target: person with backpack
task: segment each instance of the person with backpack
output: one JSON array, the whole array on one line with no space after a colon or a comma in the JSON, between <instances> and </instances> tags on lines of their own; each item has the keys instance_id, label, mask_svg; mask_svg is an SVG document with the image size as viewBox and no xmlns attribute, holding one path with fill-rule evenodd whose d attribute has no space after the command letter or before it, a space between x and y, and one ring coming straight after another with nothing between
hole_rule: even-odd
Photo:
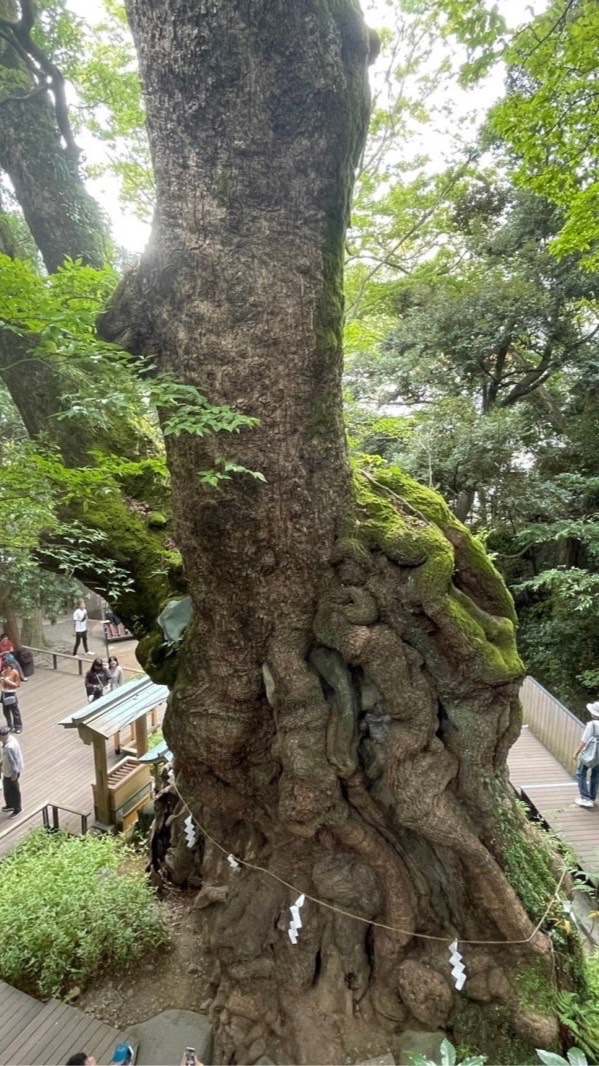
<instances>
[{"instance_id":1,"label":"person with backpack","mask_svg":"<svg viewBox=\"0 0 599 1066\"><path fill-rule=\"evenodd\" d=\"M580 796L575 802L579 807L594 808L599 786L599 720L599 700L586 705L593 719L585 726L580 743L572 757L578 761L576 775Z\"/></svg>"}]
</instances>

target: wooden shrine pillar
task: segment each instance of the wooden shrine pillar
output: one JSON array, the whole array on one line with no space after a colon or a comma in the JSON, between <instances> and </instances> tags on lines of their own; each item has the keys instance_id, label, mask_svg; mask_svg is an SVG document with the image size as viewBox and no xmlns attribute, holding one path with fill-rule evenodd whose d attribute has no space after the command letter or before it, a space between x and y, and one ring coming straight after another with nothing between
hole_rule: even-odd
<instances>
[{"instance_id":1,"label":"wooden shrine pillar","mask_svg":"<svg viewBox=\"0 0 599 1066\"><path fill-rule=\"evenodd\" d=\"M111 824L112 818L110 807L110 801L108 789L108 772L106 742L102 736L94 734L92 742L94 754L95 776L96 819L100 822L107 825Z\"/></svg>"},{"instance_id":2,"label":"wooden shrine pillar","mask_svg":"<svg viewBox=\"0 0 599 1066\"><path fill-rule=\"evenodd\" d=\"M144 714L143 716L135 721L134 727L135 735L136 755L138 759L148 751L148 737L147 716Z\"/></svg>"}]
</instances>

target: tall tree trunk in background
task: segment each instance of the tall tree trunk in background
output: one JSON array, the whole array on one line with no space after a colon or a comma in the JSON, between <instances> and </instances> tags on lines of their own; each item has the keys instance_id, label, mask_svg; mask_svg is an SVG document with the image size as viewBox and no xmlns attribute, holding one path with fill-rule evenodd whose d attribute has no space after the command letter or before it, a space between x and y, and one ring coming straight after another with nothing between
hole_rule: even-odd
<instances>
[{"instance_id":1,"label":"tall tree trunk in background","mask_svg":"<svg viewBox=\"0 0 599 1066\"><path fill-rule=\"evenodd\" d=\"M125 283L102 327L103 334L155 359L160 368L195 386L215 404L226 403L261 420L259 427L226 440L184 434L167 440L178 533L194 607L164 728L176 760L178 786L198 820L224 848L274 875L247 868L231 874L224 853L202 836L204 886L229 884L228 901L210 906L199 919L213 951L217 1062L255 1062L266 1052L279 1062L357 1062L394 1044L405 1027L446 1028L461 1042L492 1047L495 1061L532 1061L531 1045L551 1046L558 1035L554 1018L527 1014L513 975L529 967L549 982L549 942L539 933L524 947L463 947L471 980L458 995L451 981L448 946L451 939L522 941L535 930L504 873L505 825L516 825L505 774L506 751L520 729L517 689L521 668L514 645L512 604L492 566L435 495L398 476L351 482L344 444L341 391L342 259L353 174L368 124L366 72L371 42L355 0L126 0L140 61L157 186L157 208L152 239L136 276ZM264 475L265 483L240 473L215 490L202 485L199 474L224 459ZM303 890L338 909L306 902L297 946L287 936L290 905ZM181 838L171 859L177 877L190 870L191 855ZM537 889L544 905L556 885L551 876Z\"/></svg>"},{"instance_id":2,"label":"tall tree trunk in background","mask_svg":"<svg viewBox=\"0 0 599 1066\"><path fill-rule=\"evenodd\" d=\"M473 507L476 493L474 489L468 488L460 491L456 500L454 508L454 512L457 518L462 522L467 522Z\"/></svg>"},{"instance_id":3,"label":"tall tree trunk in background","mask_svg":"<svg viewBox=\"0 0 599 1066\"><path fill-rule=\"evenodd\" d=\"M19 648L22 642L20 632L19 620L12 601L10 592L7 586L0 584L0 631L5 632L15 648Z\"/></svg>"},{"instance_id":4,"label":"tall tree trunk in background","mask_svg":"<svg viewBox=\"0 0 599 1066\"><path fill-rule=\"evenodd\" d=\"M74 143L66 143L57 122L56 110L49 93L36 93L25 99L9 98L26 94L34 88L29 71L17 50L3 34L0 38L0 73L14 72L26 80L20 89L2 93L0 112L0 166L9 176L29 227L49 272L54 272L67 256L100 268L106 261L107 236L105 224L97 204L87 191L81 176L79 164L79 151ZM20 6L13 0L0 0L0 18L16 24L21 13Z\"/></svg>"},{"instance_id":5,"label":"tall tree trunk in background","mask_svg":"<svg viewBox=\"0 0 599 1066\"><path fill-rule=\"evenodd\" d=\"M23 617L21 629L21 641L25 646L43 649L46 644L43 627L43 615L40 607L30 609L29 613Z\"/></svg>"}]
</instances>

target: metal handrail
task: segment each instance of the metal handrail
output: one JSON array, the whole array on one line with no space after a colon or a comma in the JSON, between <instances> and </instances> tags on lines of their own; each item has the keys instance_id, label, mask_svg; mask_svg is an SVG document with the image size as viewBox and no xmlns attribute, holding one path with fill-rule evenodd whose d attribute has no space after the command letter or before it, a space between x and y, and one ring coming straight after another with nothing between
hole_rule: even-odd
<instances>
[{"instance_id":1,"label":"metal handrail","mask_svg":"<svg viewBox=\"0 0 599 1066\"><path fill-rule=\"evenodd\" d=\"M12 824L0 833L0 844L13 833L22 829L25 824L41 814L42 827L48 831L55 832L60 829L60 823L59 812L63 812L77 816L81 821L81 835L87 835L91 811L84 812L47 801L36 808L24 818Z\"/></svg>"},{"instance_id":2,"label":"metal handrail","mask_svg":"<svg viewBox=\"0 0 599 1066\"><path fill-rule=\"evenodd\" d=\"M52 670L58 670L58 659L65 659L72 663L76 662L78 665L78 672L79 676L83 676L83 667L88 668L90 663L90 657L73 656L72 654L59 652L51 648L42 649L27 645L21 646L35 654L45 656L52 659ZM122 666L123 673L129 673L135 676L143 673L142 668L137 669Z\"/></svg>"},{"instance_id":3,"label":"metal handrail","mask_svg":"<svg viewBox=\"0 0 599 1066\"><path fill-rule=\"evenodd\" d=\"M530 676L526 676L525 682L529 683L558 709L574 721L578 727L584 724L579 717L548 690L543 687L537 680Z\"/></svg>"},{"instance_id":4,"label":"metal handrail","mask_svg":"<svg viewBox=\"0 0 599 1066\"><path fill-rule=\"evenodd\" d=\"M563 704L531 677L526 677L521 687L520 694L524 720L534 735L542 742L545 747L562 765L570 773L574 771L573 753L580 741L584 724Z\"/></svg>"}]
</instances>

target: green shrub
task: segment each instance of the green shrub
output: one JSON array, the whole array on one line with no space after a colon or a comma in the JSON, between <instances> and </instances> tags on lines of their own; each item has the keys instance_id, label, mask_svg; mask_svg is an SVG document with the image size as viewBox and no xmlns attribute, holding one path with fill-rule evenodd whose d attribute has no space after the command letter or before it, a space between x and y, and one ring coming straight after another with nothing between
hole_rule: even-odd
<instances>
[{"instance_id":1,"label":"green shrub","mask_svg":"<svg viewBox=\"0 0 599 1066\"><path fill-rule=\"evenodd\" d=\"M133 852L113 836L93 836L73 837L63 833L53 834L40 830L33 833L0 863L0 978L32 994L59 997L75 984L81 988L100 972L108 970L119 972L168 939L158 905Z\"/></svg>"}]
</instances>

